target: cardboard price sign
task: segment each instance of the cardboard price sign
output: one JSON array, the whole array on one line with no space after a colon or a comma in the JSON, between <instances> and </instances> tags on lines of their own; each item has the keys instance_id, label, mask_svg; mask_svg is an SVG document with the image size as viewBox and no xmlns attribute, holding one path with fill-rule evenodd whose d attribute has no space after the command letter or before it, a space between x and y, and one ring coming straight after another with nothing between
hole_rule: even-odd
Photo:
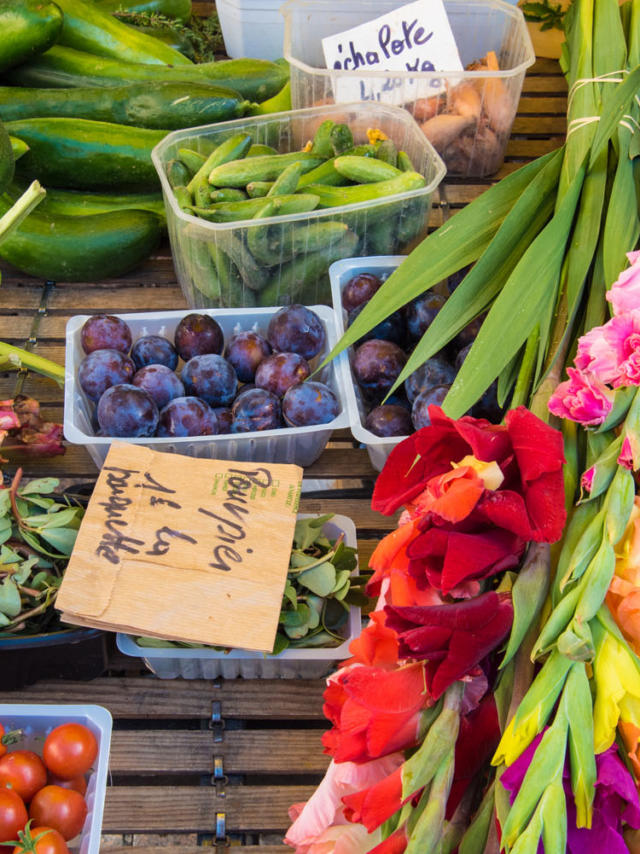
<instances>
[{"instance_id":1,"label":"cardboard price sign","mask_svg":"<svg viewBox=\"0 0 640 854\"><path fill-rule=\"evenodd\" d=\"M463 69L456 43L442 0L418 0L341 33L324 38L322 44L327 69L354 72L360 70L364 75L360 78L355 74L334 77L334 94L338 102L376 100L396 104L403 104L418 97L426 97L437 94L444 89L444 81L438 77L427 81L405 75L397 77L390 75L377 78L367 72L395 71L410 72L455 71Z\"/></svg>"},{"instance_id":2,"label":"cardboard price sign","mask_svg":"<svg viewBox=\"0 0 640 854\"><path fill-rule=\"evenodd\" d=\"M87 510L57 598L63 619L72 623L184 641L227 646L270 652L273 647L291 550L303 469L290 465L207 460L151 451L144 447L118 443L111 446Z\"/></svg>"}]
</instances>

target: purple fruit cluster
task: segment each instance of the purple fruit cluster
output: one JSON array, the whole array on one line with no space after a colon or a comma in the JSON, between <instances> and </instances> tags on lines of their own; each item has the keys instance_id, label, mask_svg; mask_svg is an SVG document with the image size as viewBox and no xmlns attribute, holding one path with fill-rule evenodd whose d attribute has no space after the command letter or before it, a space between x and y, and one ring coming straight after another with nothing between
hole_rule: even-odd
<instances>
[{"instance_id":1,"label":"purple fruit cluster","mask_svg":"<svg viewBox=\"0 0 640 854\"><path fill-rule=\"evenodd\" d=\"M237 328L226 343L220 323L208 315L192 313L182 318L176 329L173 342L161 335L145 335L133 342L130 328L122 319L109 315L94 315L86 321L81 330L81 341L85 356L78 369L78 383L87 397L95 403L99 435L122 438L149 437L182 437L259 431L285 427L301 427L329 423L339 414L339 403L333 391L323 383L307 380L311 372L310 361L326 349L325 328L316 313L301 305L292 305L281 309L272 316L264 335L254 329L248 331Z\"/></svg>"},{"instance_id":2,"label":"purple fruit cluster","mask_svg":"<svg viewBox=\"0 0 640 854\"><path fill-rule=\"evenodd\" d=\"M351 360L352 371L368 411L364 426L377 436L386 437L403 436L430 424L428 406L442 404L479 330L482 318L473 321L459 333L449 346L429 359L407 378L402 387L384 401L407 362L410 354L422 336L429 327L446 301L448 295L430 290L384 320L355 344ZM382 279L370 273L360 273L348 281L342 292L342 303L350 326L382 284ZM472 415L500 421L501 413L497 403L495 387L491 387L473 409Z\"/></svg>"}]
</instances>

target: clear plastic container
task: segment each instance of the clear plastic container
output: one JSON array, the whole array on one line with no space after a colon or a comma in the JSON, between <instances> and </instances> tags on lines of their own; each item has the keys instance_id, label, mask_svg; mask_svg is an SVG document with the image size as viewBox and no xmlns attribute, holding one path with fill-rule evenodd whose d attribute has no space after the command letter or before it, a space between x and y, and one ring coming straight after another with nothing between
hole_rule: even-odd
<instances>
[{"instance_id":1,"label":"clear plastic container","mask_svg":"<svg viewBox=\"0 0 640 854\"><path fill-rule=\"evenodd\" d=\"M330 263L344 257L397 252L426 232L432 193L445 175L445 166L409 114L401 108L373 103L360 103L279 113L177 131L166 136L153 150L152 158L161 180L174 263L178 279L188 304L193 307L277 305L299 302L306 304L331 302L327 271ZM282 153L299 150L312 138L319 125L326 119L348 123L357 144L367 142L366 129L379 128L411 157L415 169L425 177L426 184L423 188L371 201L283 216L226 223L213 223L182 212L166 177L166 166L184 146L206 155L224 140L243 131L250 133L254 143L268 144ZM280 261L272 266L256 268L246 246L250 230L269 227L269 246L286 246L300 225L336 222L349 226L344 236L324 249L309 251L308 247L291 260L280 252ZM217 268L213 266L212 253L216 256Z\"/></svg>"},{"instance_id":2,"label":"clear plastic container","mask_svg":"<svg viewBox=\"0 0 640 854\"><path fill-rule=\"evenodd\" d=\"M372 466L380 472L393 448L407 437L379 437L364 427L367 411L360 390L353 375L351 367L352 347L347 354L343 353L336 359L342 378L350 428L355 439L366 446ZM384 281L394 272L404 259L404 256L375 256L363 259L358 258L342 260L333 264L329 270L333 302L339 337L343 335L347 325L347 312L343 309L341 297L344 288L351 278L361 273L372 273Z\"/></svg>"},{"instance_id":3,"label":"clear plastic container","mask_svg":"<svg viewBox=\"0 0 640 854\"><path fill-rule=\"evenodd\" d=\"M21 729L26 735L15 747L34 751L40 755L45 738L56 727L66 722L80 723L89 728L96 738L99 748L98 755L88 779L85 797L89 809L81 834L68 844L72 854L100 854L101 831L106 787L112 724L112 716L106 708L94 705L0 704L0 719L7 731Z\"/></svg>"},{"instance_id":4,"label":"clear plastic container","mask_svg":"<svg viewBox=\"0 0 640 854\"><path fill-rule=\"evenodd\" d=\"M284 22L279 10L282 0L217 0L216 7L227 55L232 58L249 57L267 60L274 60L282 56Z\"/></svg>"},{"instance_id":5,"label":"clear plastic container","mask_svg":"<svg viewBox=\"0 0 640 854\"><path fill-rule=\"evenodd\" d=\"M244 461L279 462L308 466L320 456L333 431L348 426L342 381L337 365L330 364L313 378L328 384L337 396L341 408L337 417L327 424L293 428L285 428L242 434L172 438L132 438L125 441L160 451L213 459ZM64 434L68 442L85 446L97 466L101 468L113 438L94 435L93 418L95 406L81 390L77 381L77 369L84 356L81 344L81 329L88 316L79 314L68 321L66 332ZM202 311L215 318L222 328L226 341L238 325L243 330L256 329L264 334L271 317L278 308L256 308L252 309L219 309ZM188 312L182 311L152 312L116 315L128 323L134 340L143 335L152 334L164 335L172 340L177 324ZM312 361L312 367L320 363L338 339L334 309L322 306L311 306L323 323L326 333L326 350Z\"/></svg>"},{"instance_id":6,"label":"clear plastic container","mask_svg":"<svg viewBox=\"0 0 640 854\"><path fill-rule=\"evenodd\" d=\"M147 667L159 678L209 679L242 677L251 679L296 678L315 679L326 675L338 661L349 657L349 644L361 633L361 621L360 608L351 606L343 644L337 647L328 648L288 649L276 656L234 648L225 653L212 648L191 649L187 648L161 648L140 646L132 636L119 633L116 639L118 649L126 655L143 658ZM322 527L326 535L334 540L344 531L346 546L357 548L355 524L346 516L336 515ZM300 518L309 518L309 514L300 514Z\"/></svg>"},{"instance_id":7,"label":"clear plastic container","mask_svg":"<svg viewBox=\"0 0 640 854\"><path fill-rule=\"evenodd\" d=\"M382 79L394 81L394 93L402 92L397 98L415 118L443 158L450 175L480 177L492 174L501 166L520 96L526 69L536 60L522 11L501 0L443 0L464 68L480 60L491 50L495 53L499 70L416 72L358 70L350 71L326 69L321 39L341 32L390 12L398 6L397 0L360 0L350 3L337 3L333 0L288 0L281 9L285 19L284 55L291 65L292 104L295 109L338 101L336 85L342 80L364 80L366 84ZM432 81L446 80L446 93L429 97ZM412 82L417 79L425 83L417 89ZM432 119L447 114L447 118Z\"/></svg>"}]
</instances>

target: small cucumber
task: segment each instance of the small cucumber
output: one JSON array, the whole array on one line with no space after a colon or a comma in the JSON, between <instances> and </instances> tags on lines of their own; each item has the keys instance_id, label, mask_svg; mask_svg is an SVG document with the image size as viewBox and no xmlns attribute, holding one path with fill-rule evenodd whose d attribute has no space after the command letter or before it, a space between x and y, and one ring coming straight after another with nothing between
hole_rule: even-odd
<instances>
[{"instance_id":1,"label":"small cucumber","mask_svg":"<svg viewBox=\"0 0 640 854\"><path fill-rule=\"evenodd\" d=\"M364 240L364 248L368 255L390 255L395 251L397 243L396 234L396 222L392 216L387 220L382 220L368 225L365 231Z\"/></svg>"},{"instance_id":2,"label":"small cucumber","mask_svg":"<svg viewBox=\"0 0 640 854\"><path fill-rule=\"evenodd\" d=\"M241 238L232 232L228 231L217 239L225 252L233 262L238 270L245 286L252 291L261 291L268 282L268 271L258 265Z\"/></svg>"},{"instance_id":3,"label":"small cucumber","mask_svg":"<svg viewBox=\"0 0 640 854\"><path fill-rule=\"evenodd\" d=\"M337 171L350 180L360 183L373 183L394 178L403 174L399 169L383 161L373 158L354 155L345 155L335 158L334 164Z\"/></svg>"},{"instance_id":4,"label":"small cucumber","mask_svg":"<svg viewBox=\"0 0 640 854\"><path fill-rule=\"evenodd\" d=\"M209 193L210 199L213 203L223 202L242 201L247 199L247 194L241 190L232 188L222 188Z\"/></svg>"},{"instance_id":5,"label":"small cucumber","mask_svg":"<svg viewBox=\"0 0 640 854\"><path fill-rule=\"evenodd\" d=\"M208 244L210 254L215 267L220 286L221 298L221 305L229 307L250 307L256 304L254 292L245 287L237 267L228 255L214 241Z\"/></svg>"},{"instance_id":6,"label":"small cucumber","mask_svg":"<svg viewBox=\"0 0 640 854\"><path fill-rule=\"evenodd\" d=\"M180 208L186 213L191 213L190 209L193 203L192 198L185 186L181 186L174 188L174 196Z\"/></svg>"},{"instance_id":7,"label":"small cucumber","mask_svg":"<svg viewBox=\"0 0 640 854\"><path fill-rule=\"evenodd\" d=\"M276 202L278 207L277 215L308 212L316 208L318 204L318 196L310 194L296 194L277 197L273 199L259 198L249 199L238 202L218 203L209 208L203 209L194 206L192 210L193 214L212 222L233 222L251 219L268 203L272 201Z\"/></svg>"},{"instance_id":8,"label":"small cucumber","mask_svg":"<svg viewBox=\"0 0 640 854\"><path fill-rule=\"evenodd\" d=\"M202 239L193 238L190 242L188 251L183 254L181 261L188 283L205 297L207 305L221 305L221 288L216 268L209 251L209 241ZM192 292L189 302L193 305L201 304L201 297Z\"/></svg>"},{"instance_id":9,"label":"small cucumber","mask_svg":"<svg viewBox=\"0 0 640 854\"><path fill-rule=\"evenodd\" d=\"M190 177L196 173L200 167L204 164L206 157L198 152L187 148L179 148L177 154L178 154L178 158L189 171Z\"/></svg>"},{"instance_id":10,"label":"small cucumber","mask_svg":"<svg viewBox=\"0 0 640 854\"><path fill-rule=\"evenodd\" d=\"M377 159L395 167L397 166L397 149L394 142L390 139L386 139L378 142L375 144L376 152L376 157Z\"/></svg>"},{"instance_id":11,"label":"small cucumber","mask_svg":"<svg viewBox=\"0 0 640 854\"><path fill-rule=\"evenodd\" d=\"M251 137L245 133L237 134L226 140L214 149L209 155L193 177L187 186L188 190L193 193L198 185L202 185L206 186L208 182L208 175L213 168L224 163L243 157L251 144Z\"/></svg>"},{"instance_id":12,"label":"small cucumber","mask_svg":"<svg viewBox=\"0 0 640 854\"><path fill-rule=\"evenodd\" d=\"M410 158L406 152L399 150L398 153L398 159L397 166L401 171L406 172L416 171L414 166Z\"/></svg>"},{"instance_id":13,"label":"small cucumber","mask_svg":"<svg viewBox=\"0 0 640 854\"><path fill-rule=\"evenodd\" d=\"M295 193L302 173L301 163L296 161L285 168L275 181L266 196L280 196Z\"/></svg>"},{"instance_id":14,"label":"small cucumber","mask_svg":"<svg viewBox=\"0 0 640 854\"><path fill-rule=\"evenodd\" d=\"M271 181L276 179L284 170L287 166L299 160L301 166L301 171L306 173L321 163L322 159L315 155L298 151L291 153L257 157L225 163L215 168L209 176L210 183L216 186L244 187L249 183L255 181Z\"/></svg>"},{"instance_id":15,"label":"small cucumber","mask_svg":"<svg viewBox=\"0 0 640 854\"><path fill-rule=\"evenodd\" d=\"M195 206L203 208L210 207L212 203L209 187L205 184L198 184L195 189L191 194ZM189 192L189 187L187 186L187 192Z\"/></svg>"},{"instance_id":16,"label":"small cucumber","mask_svg":"<svg viewBox=\"0 0 640 854\"><path fill-rule=\"evenodd\" d=\"M334 163L335 158L326 161L319 166L301 176L298 185L298 189L300 190L314 183L319 183L334 186L340 186L347 183L347 179L336 170Z\"/></svg>"},{"instance_id":17,"label":"small cucumber","mask_svg":"<svg viewBox=\"0 0 640 854\"><path fill-rule=\"evenodd\" d=\"M161 226L158 217L146 211L136 210L121 210L86 216L49 216L37 211L31 213L18 228L0 244L0 256L23 272L39 278L62 282L85 281L99 281L112 276L117 276L135 267L150 255L160 242ZM0 198L0 216L8 210L12 202L6 195Z\"/></svg>"},{"instance_id":18,"label":"small cucumber","mask_svg":"<svg viewBox=\"0 0 640 854\"><path fill-rule=\"evenodd\" d=\"M273 186L275 182L265 182L256 181L248 183L245 189L250 198L259 198L267 196L269 191Z\"/></svg>"},{"instance_id":19,"label":"small cucumber","mask_svg":"<svg viewBox=\"0 0 640 854\"><path fill-rule=\"evenodd\" d=\"M298 301L302 293L318 286L319 281L325 276L330 265L336 261L352 256L356 251L359 241L358 235L351 231L347 231L342 239L323 250L300 256L276 269L259 297L259 305L264 306L280 305L285 298L289 303ZM311 302L322 301L327 302L330 298L328 285L324 294L313 293Z\"/></svg>"},{"instance_id":20,"label":"small cucumber","mask_svg":"<svg viewBox=\"0 0 640 854\"><path fill-rule=\"evenodd\" d=\"M334 157L334 152L331 140L331 133L336 123L331 120L326 120L320 124L314 136L311 148L311 153L319 155L325 160Z\"/></svg>"},{"instance_id":21,"label":"small cucumber","mask_svg":"<svg viewBox=\"0 0 640 854\"><path fill-rule=\"evenodd\" d=\"M426 182L423 176L415 172L405 172L394 178L373 183L344 187L332 187L320 184L312 184L304 189L320 197L319 207L329 207L354 204L407 192L424 187Z\"/></svg>"},{"instance_id":22,"label":"small cucumber","mask_svg":"<svg viewBox=\"0 0 640 854\"><path fill-rule=\"evenodd\" d=\"M259 156L279 154L275 148L265 144L254 143L249 149L246 155L247 158L255 157Z\"/></svg>"},{"instance_id":23,"label":"small cucumber","mask_svg":"<svg viewBox=\"0 0 640 854\"><path fill-rule=\"evenodd\" d=\"M289 261L300 255L325 249L345 236L348 230L348 225L335 221L317 222L301 225L286 223L270 226L248 227L247 240L249 248L256 261L266 266L272 266ZM257 215L256 219L273 216L273 208L267 206Z\"/></svg>"},{"instance_id":24,"label":"small cucumber","mask_svg":"<svg viewBox=\"0 0 640 854\"><path fill-rule=\"evenodd\" d=\"M338 156L345 153L354 146L354 142L352 133L349 127L345 124L337 124L331 129L330 136L330 140L334 155Z\"/></svg>"},{"instance_id":25,"label":"small cucumber","mask_svg":"<svg viewBox=\"0 0 640 854\"><path fill-rule=\"evenodd\" d=\"M179 159L172 159L167 163L166 170L167 178L171 187L175 189L177 187L186 187L189 181L191 174L185 165Z\"/></svg>"}]
</instances>

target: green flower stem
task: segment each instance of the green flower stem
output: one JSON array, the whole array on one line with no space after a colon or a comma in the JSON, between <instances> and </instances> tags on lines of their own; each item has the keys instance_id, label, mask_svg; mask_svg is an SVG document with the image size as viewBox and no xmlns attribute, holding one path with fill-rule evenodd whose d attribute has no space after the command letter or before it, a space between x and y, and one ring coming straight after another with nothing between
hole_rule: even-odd
<instances>
[{"instance_id":1,"label":"green flower stem","mask_svg":"<svg viewBox=\"0 0 640 854\"><path fill-rule=\"evenodd\" d=\"M0 242L12 232L40 202L47 193L38 181L34 181L15 203L9 211L0 218Z\"/></svg>"},{"instance_id":2,"label":"green flower stem","mask_svg":"<svg viewBox=\"0 0 640 854\"><path fill-rule=\"evenodd\" d=\"M13 345L0 341L0 369L4 370L11 369L19 369L23 368L34 371L57 382L61 387L64 383L65 373L64 367L50 360Z\"/></svg>"}]
</instances>

